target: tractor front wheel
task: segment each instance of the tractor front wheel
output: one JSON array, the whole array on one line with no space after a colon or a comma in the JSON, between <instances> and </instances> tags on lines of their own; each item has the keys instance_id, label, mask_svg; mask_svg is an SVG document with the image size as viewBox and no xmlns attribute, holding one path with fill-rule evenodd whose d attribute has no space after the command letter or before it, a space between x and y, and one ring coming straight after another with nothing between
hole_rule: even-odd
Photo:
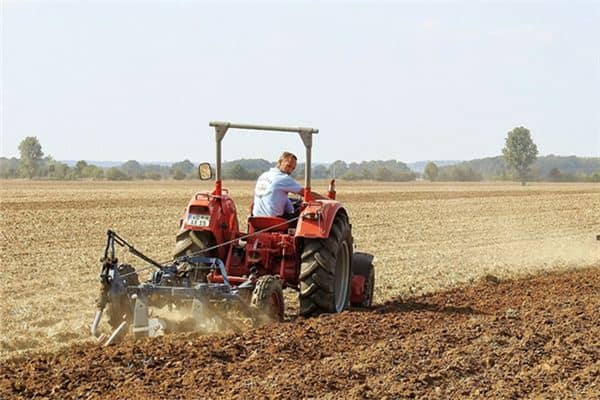
<instances>
[{"instance_id":1,"label":"tractor front wheel","mask_svg":"<svg viewBox=\"0 0 600 400\"><path fill-rule=\"evenodd\" d=\"M255 320L258 326L270 321L282 321L284 313L284 300L281 282L277 277L270 275L266 275L261 277L257 280L256 285L252 293L251 302L251 306L255 311L257 315Z\"/></svg>"},{"instance_id":2,"label":"tractor front wheel","mask_svg":"<svg viewBox=\"0 0 600 400\"><path fill-rule=\"evenodd\" d=\"M331 228L329 237L324 239L305 239L301 259L300 278L300 315L305 316L317 315L323 313L338 313L348 306L351 274L351 264L353 249L351 227L345 214L338 213Z\"/></svg>"}]
</instances>

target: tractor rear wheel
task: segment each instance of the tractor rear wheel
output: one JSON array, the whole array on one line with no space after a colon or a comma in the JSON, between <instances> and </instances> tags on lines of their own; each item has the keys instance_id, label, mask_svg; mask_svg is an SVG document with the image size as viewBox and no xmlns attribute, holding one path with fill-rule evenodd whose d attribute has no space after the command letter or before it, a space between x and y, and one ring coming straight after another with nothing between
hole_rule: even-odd
<instances>
[{"instance_id":1,"label":"tractor rear wheel","mask_svg":"<svg viewBox=\"0 0 600 400\"><path fill-rule=\"evenodd\" d=\"M208 232L201 232L188 230L181 232L177 235L175 248L173 253L174 259L185 255L190 256L214 257L214 250L207 252L202 252L202 250L214 246L214 240L212 235ZM194 270L190 278L192 282L206 282L207 271Z\"/></svg>"},{"instance_id":2,"label":"tractor rear wheel","mask_svg":"<svg viewBox=\"0 0 600 400\"><path fill-rule=\"evenodd\" d=\"M346 214L338 213L331 228L329 237L324 239L305 239L301 259L300 278L300 293L299 297L300 305L299 313L303 316L317 315L323 313L338 313L348 306L351 271L351 264L353 249L353 241L350 225Z\"/></svg>"},{"instance_id":3,"label":"tractor rear wheel","mask_svg":"<svg viewBox=\"0 0 600 400\"><path fill-rule=\"evenodd\" d=\"M179 233L176 238L176 245L173 254L174 258L180 257L186 255L201 255L209 258L209 255L201 252L203 249L214 246L214 240L212 236L209 232L195 231L188 230Z\"/></svg>"},{"instance_id":4,"label":"tractor rear wheel","mask_svg":"<svg viewBox=\"0 0 600 400\"><path fill-rule=\"evenodd\" d=\"M250 304L253 309L257 312L256 321L258 325L271 321L282 321L284 313L284 300L281 282L277 277L270 275L266 275L259 278L253 291Z\"/></svg>"}]
</instances>

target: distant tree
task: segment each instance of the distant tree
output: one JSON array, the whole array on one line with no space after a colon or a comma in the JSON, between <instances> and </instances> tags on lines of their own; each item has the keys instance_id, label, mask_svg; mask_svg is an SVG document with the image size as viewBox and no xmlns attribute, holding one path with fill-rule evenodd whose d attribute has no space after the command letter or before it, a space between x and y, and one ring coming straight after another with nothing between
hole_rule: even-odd
<instances>
[{"instance_id":1,"label":"distant tree","mask_svg":"<svg viewBox=\"0 0 600 400\"><path fill-rule=\"evenodd\" d=\"M164 179L168 179L172 175L170 166L161 165L155 164L144 164L144 175L146 179L159 180Z\"/></svg>"},{"instance_id":2,"label":"distant tree","mask_svg":"<svg viewBox=\"0 0 600 400\"><path fill-rule=\"evenodd\" d=\"M233 179L240 180L244 180L248 178L248 171L243 167L239 164L235 164L232 168L230 172L231 178Z\"/></svg>"},{"instance_id":3,"label":"distant tree","mask_svg":"<svg viewBox=\"0 0 600 400\"><path fill-rule=\"evenodd\" d=\"M393 176L392 171L385 167L381 166L377 167L374 173L374 179L378 181L391 181Z\"/></svg>"},{"instance_id":4,"label":"distant tree","mask_svg":"<svg viewBox=\"0 0 600 400\"><path fill-rule=\"evenodd\" d=\"M16 178L18 175L20 160L14 157L9 159L4 157L0 157L0 178Z\"/></svg>"},{"instance_id":5,"label":"distant tree","mask_svg":"<svg viewBox=\"0 0 600 400\"><path fill-rule=\"evenodd\" d=\"M27 137L21 141L18 148L21 156L20 167L22 176L28 177L30 179L37 175L39 171L39 164L42 159L43 155L42 147L37 137Z\"/></svg>"},{"instance_id":6,"label":"distant tree","mask_svg":"<svg viewBox=\"0 0 600 400\"><path fill-rule=\"evenodd\" d=\"M108 180L117 180L115 181L129 180L131 179L127 174L117 167L112 167L107 170L105 175Z\"/></svg>"},{"instance_id":7,"label":"distant tree","mask_svg":"<svg viewBox=\"0 0 600 400\"><path fill-rule=\"evenodd\" d=\"M428 162L424 170L424 175L428 180L432 181L432 182L436 180L438 175L438 168L436 164L432 162Z\"/></svg>"},{"instance_id":8,"label":"distant tree","mask_svg":"<svg viewBox=\"0 0 600 400\"><path fill-rule=\"evenodd\" d=\"M95 165L86 165L82 170L80 174L81 177L86 178L91 178L95 180L102 179L104 176L104 170L101 168Z\"/></svg>"},{"instance_id":9,"label":"distant tree","mask_svg":"<svg viewBox=\"0 0 600 400\"><path fill-rule=\"evenodd\" d=\"M549 180L556 182L561 181L562 179L562 175L559 169L555 167L553 168L552 168L548 175Z\"/></svg>"},{"instance_id":10,"label":"distant tree","mask_svg":"<svg viewBox=\"0 0 600 400\"><path fill-rule=\"evenodd\" d=\"M483 180L483 176L472 168L466 164L461 164L441 168L438 176L438 180L443 181L479 181Z\"/></svg>"},{"instance_id":11,"label":"distant tree","mask_svg":"<svg viewBox=\"0 0 600 400\"><path fill-rule=\"evenodd\" d=\"M162 178L161 174L157 172L148 172L148 170L145 174L145 178L147 179L154 180L161 180Z\"/></svg>"},{"instance_id":12,"label":"distant tree","mask_svg":"<svg viewBox=\"0 0 600 400\"><path fill-rule=\"evenodd\" d=\"M174 170L173 175L173 179L178 180L184 180L186 177L186 173L182 170L178 168Z\"/></svg>"},{"instance_id":13,"label":"distant tree","mask_svg":"<svg viewBox=\"0 0 600 400\"><path fill-rule=\"evenodd\" d=\"M413 181L415 180L417 176L414 172L410 171L406 172L407 171L395 171L393 174L393 181L398 181L402 182Z\"/></svg>"},{"instance_id":14,"label":"distant tree","mask_svg":"<svg viewBox=\"0 0 600 400\"><path fill-rule=\"evenodd\" d=\"M73 179L74 174L70 167L66 164L53 160L48 163L47 167L48 171L48 175L50 178L60 180Z\"/></svg>"},{"instance_id":15,"label":"distant tree","mask_svg":"<svg viewBox=\"0 0 600 400\"><path fill-rule=\"evenodd\" d=\"M184 173L184 175L188 175L195 174L196 167L191 161L186 159L186 160L179 162L173 163L171 166L171 172L174 176L176 172L178 170Z\"/></svg>"},{"instance_id":16,"label":"distant tree","mask_svg":"<svg viewBox=\"0 0 600 400\"><path fill-rule=\"evenodd\" d=\"M370 169L366 168L363 168L359 170L360 176L361 174L361 179L369 180L373 179L373 173Z\"/></svg>"},{"instance_id":17,"label":"distant tree","mask_svg":"<svg viewBox=\"0 0 600 400\"><path fill-rule=\"evenodd\" d=\"M83 160L79 160L75 165L75 169L77 176L81 177L82 175L83 177L83 171L88 165L88 163L87 162Z\"/></svg>"},{"instance_id":18,"label":"distant tree","mask_svg":"<svg viewBox=\"0 0 600 400\"><path fill-rule=\"evenodd\" d=\"M516 170L522 185L525 185L529 166L536 160L538 153L537 147L533 142L529 130L523 127L516 127L508 133L505 142L505 147L502 149L505 162Z\"/></svg>"},{"instance_id":19,"label":"distant tree","mask_svg":"<svg viewBox=\"0 0 600 400\"><path fill-rule=\"evenodd\" d=\"M124 172L128 176L131 178L140 179L144 179L144 169L142 165L138 161L134 160L128 160L120 166L120 170Z\"/></svg>"},{"instance_id":20,"label":"distant tree","mask_svg":"<svg viewBox=\"0 0 600 400\"><path fill-rule=\"evenodd\" d=\"M331 177L340 177L344 175L348 170L349 168L345 161L337 160L329 166L329 174L327 174Z\"/></svg>"},{"instance_id":21,"label":"distant tree","mask_svg":"<svg viewBox=\"0 0 600 400\"><path fill-rule=\"evenodd\" d=\"M312 177L315 179L325 179L330 177L328 168L324 165L323 164L319 164L317 165L312 167Z\"/></svg>"},{"instance_id":22,"label":"distant tree","mask_svg":"<svg viewBox=\"0 0 600 400\"><path fill-rule=\"evenodd\" d=\"M345 180L358 180L363 179L363 176L359 173L356 171L349 171L345 173L341 178Z\"/></svg>"}]
</instances>

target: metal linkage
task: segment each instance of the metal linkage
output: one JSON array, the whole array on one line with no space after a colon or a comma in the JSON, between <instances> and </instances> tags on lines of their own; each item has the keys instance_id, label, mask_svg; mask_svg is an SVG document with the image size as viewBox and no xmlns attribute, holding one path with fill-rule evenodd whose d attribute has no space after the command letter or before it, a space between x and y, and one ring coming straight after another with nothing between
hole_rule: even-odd
<instances>
[{"instance_id":1,"label":"metal linkage","mask_svg":"<svg viewBox=\"0 0 600 400\"><path fill-rule=\"evenodd\" d=\"M302 217L298 216L293 218L287 219L285 221L268 227L239 237L207 248L196 251L187 256L196 256L219 248L220 247L228 245L236 242L240 240L243 240L248 238L262 233L267 232L277 227L286 225L292 222L299 220ZM168 261L163 262L165 265Z\"/></svg>"},{"instance_id":2,"label":"metal linkage","mask_svg":"<svg viewBox=\"0 0 600 400\"><path fill-rule=\"evenodd\" d=\"M216 266L217 266L223 278L224 283L229 287L232 287L229 281L226 271L224 263L218 258L213 258L194 256L189 256L185 255L187 256L182 256L176 259L176 262L181 263L185 262L189 264L194 264L196 268L212 270ZM199 264L210 264L210 267L199 267Z\"/></svg>"},{"instance_id":3,"label":"metal linkage","mask_svg":"<svg viewBox=\"0 0 600 400\"><path fill-rule=\"evenodd\" d=\"M164 266L137 250L134 246L130 244L121 237L115 232L109 229L107 232L108 238L103 261L108 259L108 252L110 247L111 255L110 260L115 260L115 254L114 243L116 243L122 247L126 247L130 252L141 259L158 268L162 269Z\"/></svg>"}]
</instances>

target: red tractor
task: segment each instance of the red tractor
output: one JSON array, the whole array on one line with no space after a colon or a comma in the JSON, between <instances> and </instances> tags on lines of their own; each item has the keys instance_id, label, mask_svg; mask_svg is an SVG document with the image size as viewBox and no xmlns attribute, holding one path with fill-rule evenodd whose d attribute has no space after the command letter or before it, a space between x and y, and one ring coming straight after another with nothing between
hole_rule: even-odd
<instances>
[{"instance_id":1,"label":"red tractor","mask_svg":"<svg viewBox=\"0 0 600 400\"><path fill-rule=\"evenodd\" d=\"M172 262L163 265L142 254L113 231L109 231L100 279L102 284L96 317L92 325L92 334L99 336L98 327L104 308L108 309L109 323L116 329L107 343L113 342L130 325L135 336L147 336L170 330L163 320L149 318L148 307L180 307L187 310L199 321L210 315L223 319L231 305L257 320L266 317L282 321L284 313L283 288L291 288L299 292L299 315L306 316L340 312L349 306L370 307L373 298L374 282L373 255L353 252L353 239L348 212L336 198L335 181L331 181L327 197L323 197L311 192L311 159L312 135L318 133L317 129L251 125L222 122L210 122L216 133L216 173L215 186L212 192L198 192L192 197L181 220ZM247 232L240 231L235 203L228 190L222 187L221 172L221 144L226 133L233 128L267 131L294 132L299 134L306 148L305 182L303 199L295 202L297 209L295 218L249 216ZM130 265L118 263L114 250L114 243L124 247L158 269L148 282L140 284L137 271ZM211 180L214 172L209 163L199 165L200 179Z\"/></svg>"},{"instance_id":2,"label":"red tractor","mask_svg":"<svg viewBox=\"0 0 600 400\"><path fill-rule=\"evenodd\" d=\"M273 317L282 318L284 309L282 289L291 288L299 292L299 314L306 316L322 313L339 313L351 303L356 306L371 306L374 284L373 257L364 253L353 253L353 240L348 212L336 198L333 180L326 199L316 199L311 190L311 159L312 135L318 133L318 129L251 125L222 122L210 122L216 133L216 178L214 191L196 193L189 202L181 223L181 230L176 239L175 257L204 252L204 256L214 256L223 260L229 280L233 285L245 284L251 276L253 289L252 303L259 307L269 306ZM221 172L221 143L228 130L233 128L268 131L295 132L299 134L306 148L305 185L303 202L298 203L298 217L290 220L278 217L263 217L249 216L248 221L248 232L239 231L236 206L227 189L222 187ZM212 172L208 163L199 166L201 179L212 179ZM215 270L207 275L208 282L223 282L223 277Z\"/></svg>"}]
</instances>

